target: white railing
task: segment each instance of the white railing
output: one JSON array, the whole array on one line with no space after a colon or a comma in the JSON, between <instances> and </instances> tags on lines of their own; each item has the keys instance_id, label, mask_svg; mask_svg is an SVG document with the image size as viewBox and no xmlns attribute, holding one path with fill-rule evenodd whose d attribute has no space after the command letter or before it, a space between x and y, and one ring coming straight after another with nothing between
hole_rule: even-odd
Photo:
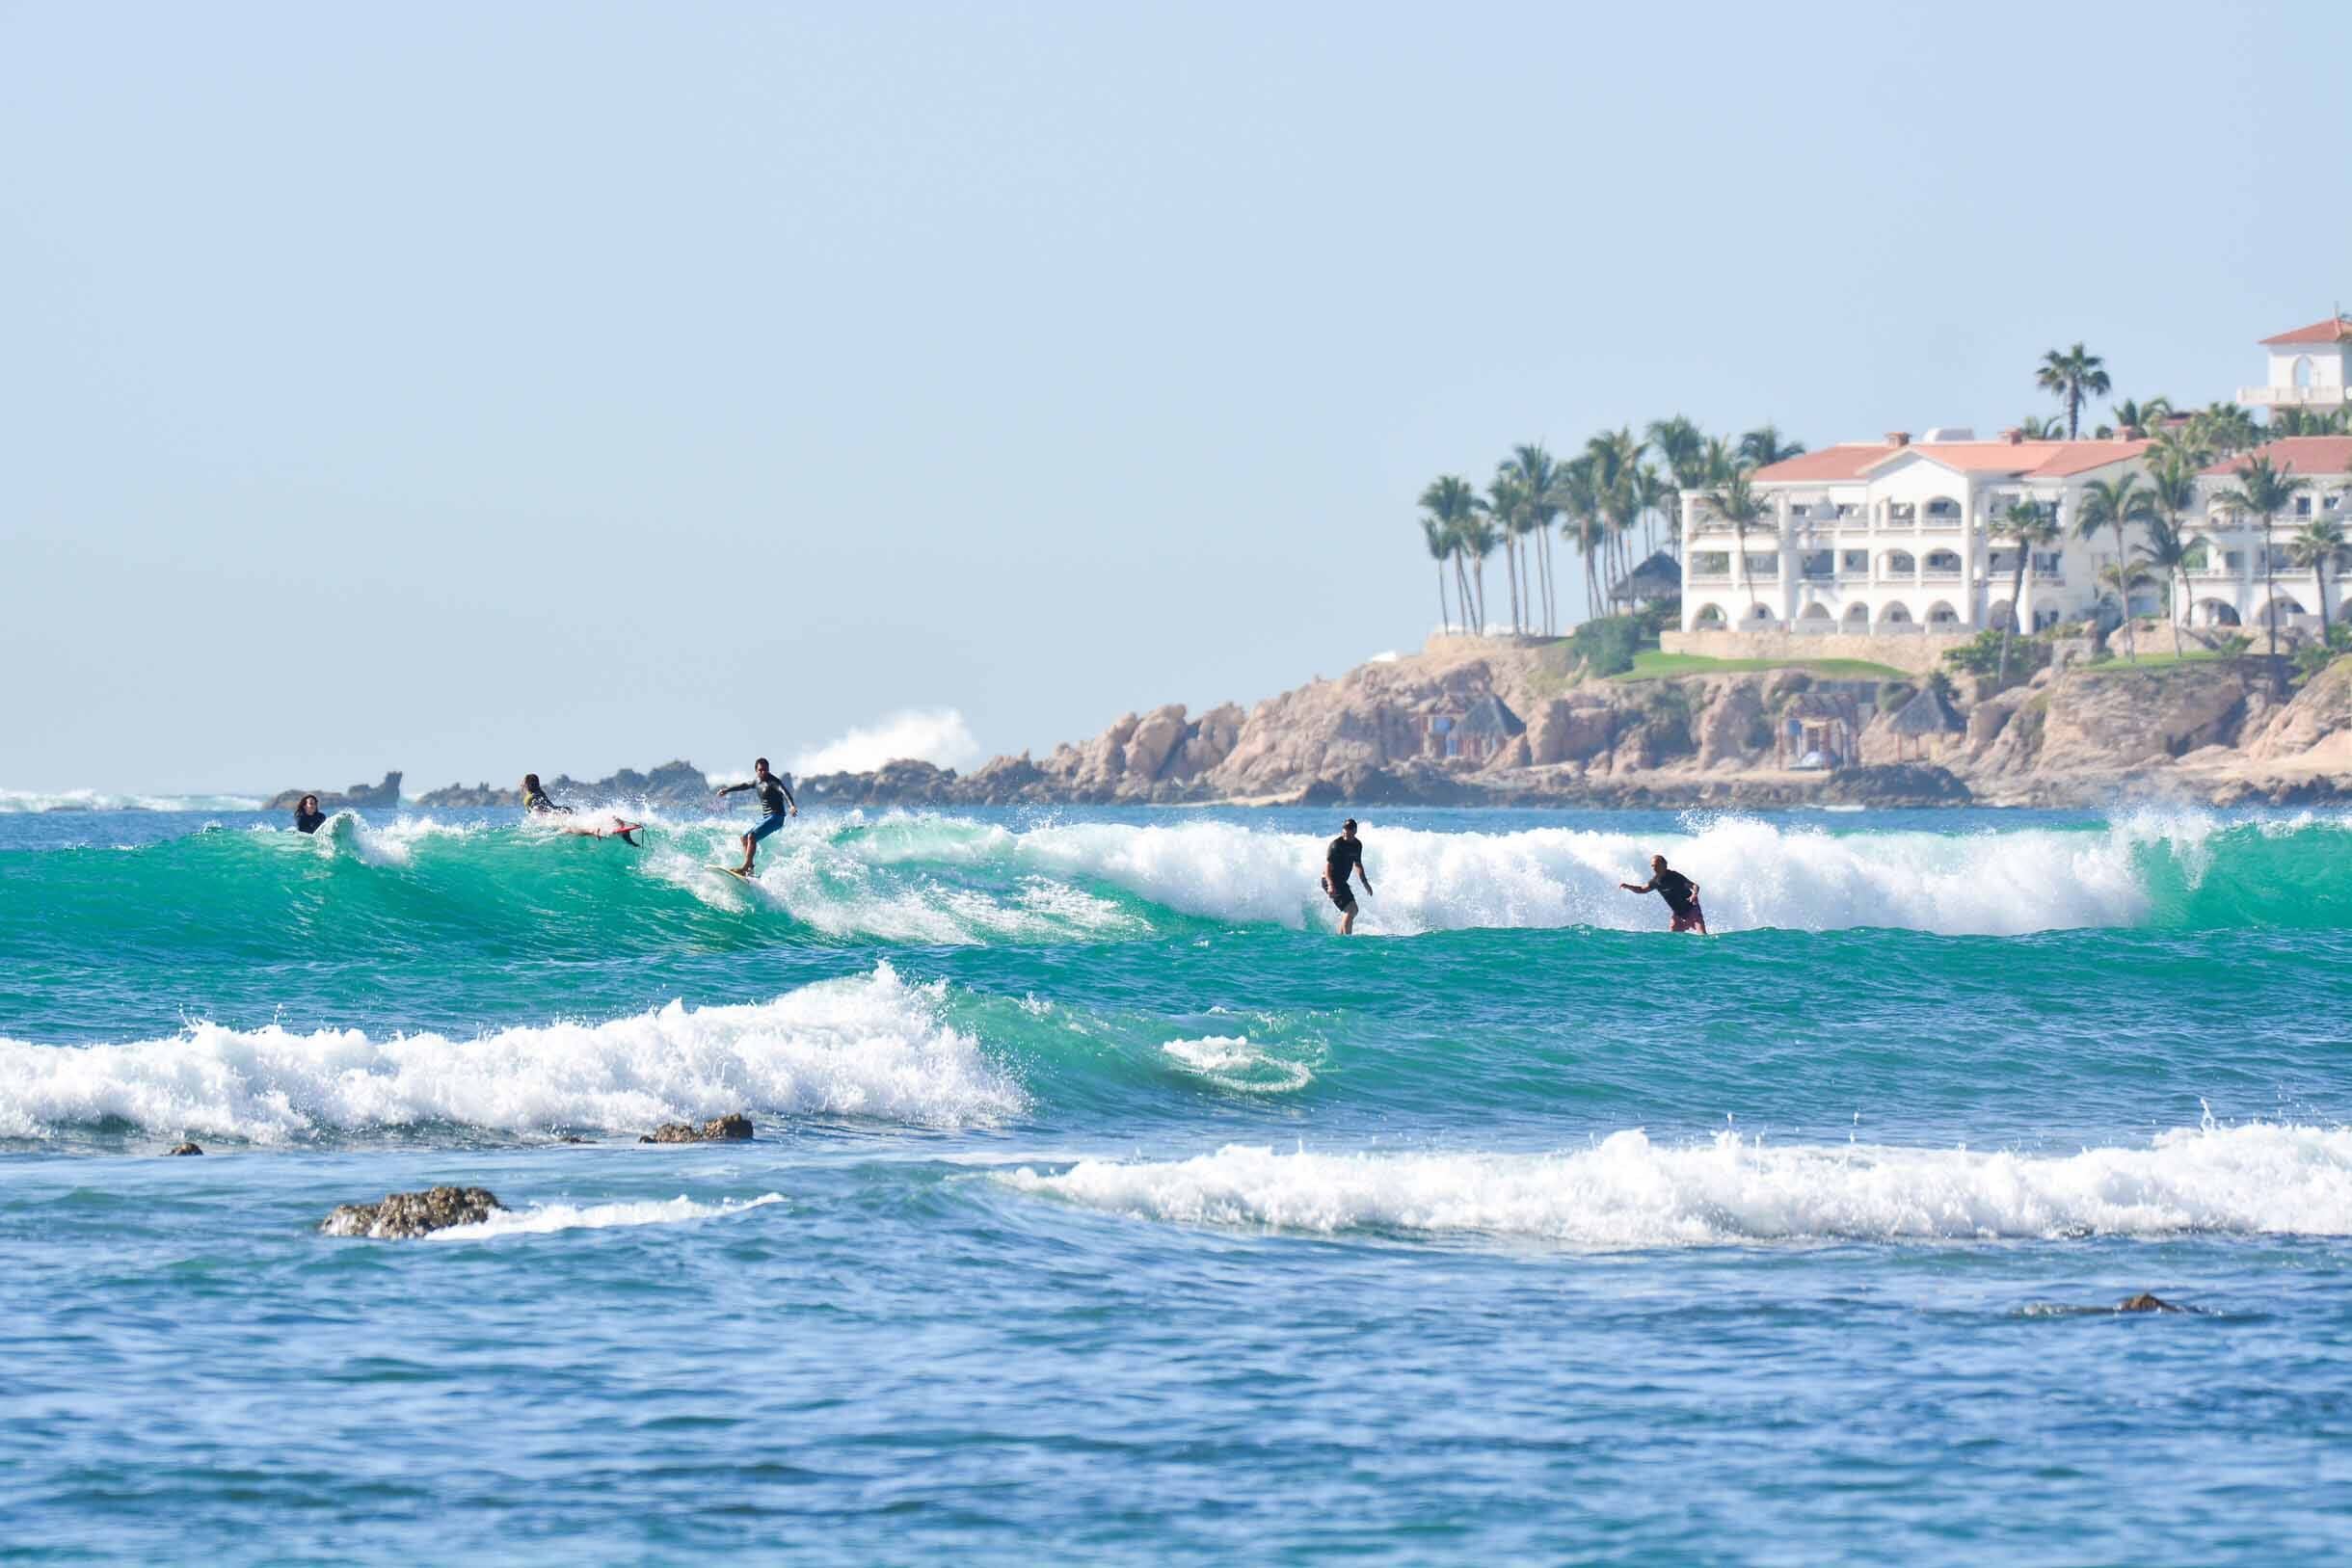
<instances>
[{"instance_id":1,"label":"white railing","mask_svg":"<svg viewBox=\"0 0 2352 1568\"><path fill-rule=\"evenodd\" d=\"M2283 386L2240 387L2237 401L2242 404L2285 407L2335 407L2346 402L2346 388L2339 386L2318 386L2300 387Z\"/></svg>"},{"instance_id":2,"label":"white railing","mask_svg":"<svg viewBox=\"0 0 2352 1568\"><path fill-rule=\"evenodd\" d=\"M1924 582L1949 582L1961 580L1963 574L1960 569L1921 569L1917 574L1918 580Z\"/></svg>"}]
</instances>

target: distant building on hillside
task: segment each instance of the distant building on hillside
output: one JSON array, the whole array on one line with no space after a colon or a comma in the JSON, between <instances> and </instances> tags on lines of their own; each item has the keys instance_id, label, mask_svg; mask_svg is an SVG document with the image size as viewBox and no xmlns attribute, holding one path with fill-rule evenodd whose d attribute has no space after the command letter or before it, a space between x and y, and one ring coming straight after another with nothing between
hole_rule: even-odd
<instances>
[{"instance_id":1,"label":"distant building on hillside","mask_svg":"<svg viewBox=\"0 0 2352 1568\"><path fill-rule=\"evenodd\" d=\"M1759 468L1751 478L1767 516L1743 536L1718 515L1706 490L1682 492L1682 629L1889 635L1969 631L2007 625L2014 583L2024 630L2120 612L2115 591L2101 576L2117 558L2112 533L2078 537L2083 502L2091 484L2146 472L2150 442L2128 429L2113 439L2028 440L2016 429L1981 441L1967 429L1931 429L1917 440L1899 431L1877 442L1843 443ZM2317 625L2320 573L2293 563L2290 537L2312 518L2345 518L2352 506L2352 436L2283 437L2258 449L2309 483L2269 539L2271 586L2266 588L2260 518L2242 517L2216 499L2235 487L2244 453L2203 471L2196 512L2184 520L2199 545L2183 594L2179 583L2150 582L2131 591L2129 609L2137 617L2170 613L2185 625ZM2239 389L2239 402L2278 410L2352 408L2352 318L2339 315L2267 339L2269 385ZM1999 518L2018 502L2035 503L2058 527L2058 540L2031 549L2020 582L2017 548L1993 536ZM2341 600L2333 568L2327 575L2331 615Z\"/></svg>"},{"instance_id":2,"label":"distant building on hillside","mask_svg":"<svg viewBox=\"0 0 2352 1568\"><path fill-rule=\"evenodd\" d=\"M1462 706L1445 704L1431 710L1425 718L1424 754L1439 759L1487 760L1526 731L1524 723L1498 698L1488 693Z\"/></svg>"},{"instance_id":3,"label":"distant building on hillside","mask_svg":"<svg viewBox=\"0 0 2352 1568\"><path fill-rule=\"evenodd\" d=\"M2345 406L2352 380L2346 369L2352 361L2352 319L2339 315L2261 340L2269 355L2268 385L2239 388L2236 401L2249 406L2271 408L2339 409Z\"/></svg>"}]
</instances>

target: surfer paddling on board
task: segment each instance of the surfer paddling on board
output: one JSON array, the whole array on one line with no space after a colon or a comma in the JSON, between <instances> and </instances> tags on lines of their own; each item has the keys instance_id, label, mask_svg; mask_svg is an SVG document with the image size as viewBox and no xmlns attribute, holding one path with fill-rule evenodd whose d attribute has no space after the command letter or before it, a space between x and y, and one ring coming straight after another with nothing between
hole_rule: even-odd
<instances>
[{"instance_id":1,"label":"surfer paddling on board","mask_svg":"<svg viewBox=\"0 0 2352 1568\"><path fill-rule=\"evenodd\" d=\"M758 826L741 836L745 858L741 866L731 868L739 876L748 877L753 869L758 842L781 829L788 815L797 816L797 806L784 781L770 772L767 757L756 758L754 780L722 787L716 793L721 797L746 790L758 790L763 817Z\"/></svg>"},{"instance_id":2,"label":"surfer paddling on board","mask_svg":"<svg viewBox=\"0 0 2352 1568\"><path fill-rule=\"evenodd\" d=\"M1363 845L1357 837L1357 822L1350 817L1344 822L1340 836L1331 840L1326 853L1326 866L1322 885L1342 917L1340 935L1350 935L1358 908L1349 885L1350 871L1362 884L1368 897L1374 890L1363 866Z\"/></svg>"},{"instance_id":3,"label":"surfer paddling on board","mask_svg":"<svg viewBox=\"0 0 2352 1568\"><path fill-rule=\"evenodd\" d=\"M1639 886L1621 882L1621 890L1639 894L1656 891L1666 900L1671 916L1670 932L1695 931L1702 935L1709 934L1698 899L1699 885L1670 868L1664 856L1654 855L1651 859L1653 876L1649 882Z\"/></svg>"},{"instance_id":4,"label":"surfer paddling on board","mask_svg":"<svg viewBox=\"0 0 2352 1568\"><path fill-rule=\"evenodd\" d=\"M314 834L329 818L321 811L318 797L314 794L306 794L298 804L294 815L294 823L298 832L307 835Z\"/></svg>"},{"instance_id":5,"label":"surfer paddling on board","mask_svg":"<svg viewBox=\"0 0 2352 1568\"><path fill-rule=\"evenodd\" d=\"M553 802L542 785L539 776L535 772L526 774L522 781L523 808L528 815L571 815L575 812L572 806ZM631 835L643 829L641 824L619 822L610 832L633 847L642 847ZM600 828L573 827L562 830L580 836L594 837L601 839L606 836L606 830Z\"/></svg>"}]
</instances>

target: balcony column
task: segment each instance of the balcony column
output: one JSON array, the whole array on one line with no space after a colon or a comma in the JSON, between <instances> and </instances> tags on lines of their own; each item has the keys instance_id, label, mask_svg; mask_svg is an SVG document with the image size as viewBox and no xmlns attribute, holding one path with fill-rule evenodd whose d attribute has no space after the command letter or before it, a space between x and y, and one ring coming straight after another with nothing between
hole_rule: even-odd
<instances>
[{"instance_id":1,"label":"balcony column","mask_svg":"<svg viewBox=\"0 0 2352 1568\"><path fill-rule=\"evenodd\" d=\"M1789 495L1784 492L1776 499L1777 529L1779 545L1777 553L1778 617L1780 625L1785 627L1793 615L1794 580L1790 505Z\"/></svg>"},{"instance_id":2,"label":"balcony column","mask_svg":"<svg viewBox=\"0 0 2352 1568\"><path fill-rule=\"evenodd\" d=\"M1961 560L1963 603L1960 609L1963 625L1972 630L1980 625L1982 617L1975 580L1977 521L1979 513L1979 492L1972 486L1964 489L1959 554Z\"/></svg>"}]
</instances>

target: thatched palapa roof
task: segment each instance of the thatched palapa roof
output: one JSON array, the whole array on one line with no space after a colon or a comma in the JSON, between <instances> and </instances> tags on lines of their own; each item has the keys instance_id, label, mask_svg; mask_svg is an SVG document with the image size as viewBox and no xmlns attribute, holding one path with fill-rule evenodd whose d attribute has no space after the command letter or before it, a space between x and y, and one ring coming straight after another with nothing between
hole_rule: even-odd
<instances>
[{"instance_id":1,"label":"thatched palapa roof","mask_svg":"<svg viewBox=\"0 0 2352 1568\"><path fill-rule=\"evenodd\" d=\"M1964 731L1965 724L1948 701L1933 685L1924 688L1896 713L1890 726L1896 734L1909 737L1924 737Z\"/></svg>"},{"instance_id":2,"label":"thatched palapa roof","mask_svg":"<svg viewBox=\"0 0 2352 1568\"><path fill-rule=\"evenodd\" d=\"M1610 602L1629 602L1679 596L1682 584L1681 566L1664 550L1647 558L1616 583L1608 592Z\"/></svg>"}]
</instances>

